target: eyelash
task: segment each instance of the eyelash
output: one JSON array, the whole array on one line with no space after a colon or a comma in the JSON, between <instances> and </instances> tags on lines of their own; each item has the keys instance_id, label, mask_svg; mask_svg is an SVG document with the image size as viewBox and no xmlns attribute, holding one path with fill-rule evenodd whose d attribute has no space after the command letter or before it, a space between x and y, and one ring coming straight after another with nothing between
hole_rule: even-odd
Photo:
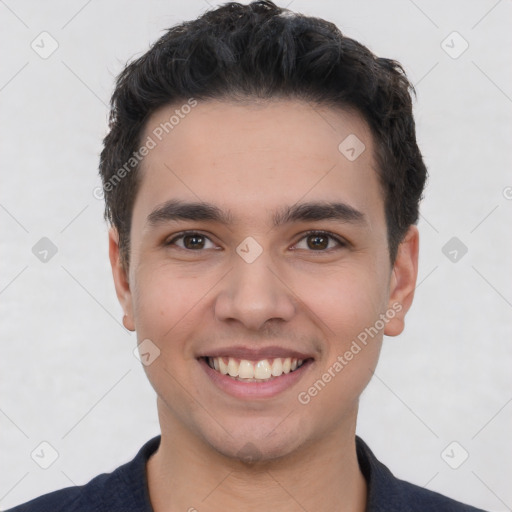
<instances>
[{"instance_id":1,"label":"eyelash","mask_svg":"<svg viewBox=\"0 0 512 512\"><path fill-rule=\"evenodd\" d=\"M327 231L319 230L310 230L303 234L297 243L308 237L313 235L317 235L324 236L333 240L337 243L337 247L326 249L316 251L312 250L309 252L315 252L324 253L332 251L334 249L338 249L343 248L348 246L348 243L341 238L334 234Z\"/></svg>"},{"instance_id":2,"label":"eyelash","mask_svg":"<svg viewBox=\"0 0 512 512\"><path fill-rule=\"evenodd\" d=\"M312 250L308 252L313 252L324 253L329 252L335 249L343 248L348 246L347 242L330 232L321 230L311 230L304 233L301 237L296 243L295 246L301 241L306 238L313 235L318 235L327 237L335 241L338 245L338 247L328 249L316 250L318 251ZM182 239L187 236L199 235L200 236L211 241L209 237L197 231L184 231L169 241L163 243L166 246L172 246L177 241ZM201 252L203 249L196 250L179 247L181 249L192 252Z\"/></svg>"}]
</instances>

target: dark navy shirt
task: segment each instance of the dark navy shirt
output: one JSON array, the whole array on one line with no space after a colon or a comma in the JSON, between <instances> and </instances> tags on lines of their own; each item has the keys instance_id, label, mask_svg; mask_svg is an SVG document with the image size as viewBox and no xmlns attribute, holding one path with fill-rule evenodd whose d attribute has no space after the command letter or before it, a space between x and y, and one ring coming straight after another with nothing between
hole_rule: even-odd
<instances>
[{"instance_id":1,"label":"dark navy shirt","mask_svg":"<svg viewBox=\"0 0 512 512\"><path fill-rule=\"evenodd\" d=\"M111 473L99 475L85 485L66 488L47 494L11 509L6 512L153 512L150 501L146 473L146 463L151 455L157 450L160 442L160 436L156 436L144 445L133 460L119 467ZM379 462L365 443L356 436L357 457L361 470L367 482L368 491L366 512L483 512L482 510L463 504L431 491L395 478L386 466Z\"/></svg>"}]
</instances>

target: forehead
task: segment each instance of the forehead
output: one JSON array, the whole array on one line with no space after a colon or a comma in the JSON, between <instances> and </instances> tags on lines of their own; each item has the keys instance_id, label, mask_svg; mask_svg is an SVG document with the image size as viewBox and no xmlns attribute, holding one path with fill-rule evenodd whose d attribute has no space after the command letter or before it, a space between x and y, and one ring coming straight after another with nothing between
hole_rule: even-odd
<instances>
[{"instance_id":1,"label":"forehead","mask_svg":"<svg viewBox=\"0 0 512 512\"><path fill-rule=\"evenodd\" d=\"M149 216L149 209L170 199L210 202L235 213L234 220L243 217L250 220L267 211L269 215L284 204L292 205L302 200L343 201L360 210L375 207L382 207L383 201L375 168L373 140L369 129L362 117L356 113L293 100L274 100L265 102L235 103L224 101L197 102L196 106L184 108L186 102L162 108L153 114L146 125L142 141L152 141L152 148L141 163L141 183L134 207L134 220L138 212Z\"/></svg>"}]
</instances>

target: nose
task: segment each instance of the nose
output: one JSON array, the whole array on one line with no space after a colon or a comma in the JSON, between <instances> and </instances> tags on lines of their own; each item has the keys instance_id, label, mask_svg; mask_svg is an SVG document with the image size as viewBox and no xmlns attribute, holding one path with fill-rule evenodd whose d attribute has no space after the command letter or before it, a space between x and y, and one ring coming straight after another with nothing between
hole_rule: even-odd
<instances>
[{"instance_id":1,"label":"nose","mask_svg":"<svg viewBox=\"0 0 512 512\"><path fill-rule=\"evenodd\" d=\"M256 331L262 329L269 320L279 321L290 321L295 314L297 302L294 298L292 291L287 284L285 278L273 267L270 259L263 253L253 263L248 263L236 255L234 257L234 266L222 281L215 303L215 315L218 320L232 322L238 322L248 329Z\"/></svg>"}]
</instances>

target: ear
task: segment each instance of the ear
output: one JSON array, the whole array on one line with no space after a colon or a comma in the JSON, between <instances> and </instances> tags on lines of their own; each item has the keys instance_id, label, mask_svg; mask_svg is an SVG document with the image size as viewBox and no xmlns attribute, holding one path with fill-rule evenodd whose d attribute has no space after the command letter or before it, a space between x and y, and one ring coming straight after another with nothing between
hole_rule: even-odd
<instances>
[{"instance_id":1,"label":"ear","mask_svg":"<svg viewBox=\"0 0 512 512\"><path fill-rule=\"evenodd\" d=\"M390 280L390 294L388 302L388 311L395 311L395 315L386 325L384 334L388 336L397 336L403 331L405 322L405 316L412 304L416 284L418 269L419 237L417 226L411 225L408 230L403 240L399 245Z\"/></svg>"},{"instance_id":2,"label":"ear","mask_svg":"<svg viewBox=\"0 0 512 512\"><path fill-rule=\"evenodd\" d=\"M124 311L123 324L125 328L131 331L135 331L135 327L133 313L133 304L129 281L126 271L121 262L119 247L119 236L117 230L113 227L109 229L109 255L117 297Z\"/></svg>"}]
</instances>

